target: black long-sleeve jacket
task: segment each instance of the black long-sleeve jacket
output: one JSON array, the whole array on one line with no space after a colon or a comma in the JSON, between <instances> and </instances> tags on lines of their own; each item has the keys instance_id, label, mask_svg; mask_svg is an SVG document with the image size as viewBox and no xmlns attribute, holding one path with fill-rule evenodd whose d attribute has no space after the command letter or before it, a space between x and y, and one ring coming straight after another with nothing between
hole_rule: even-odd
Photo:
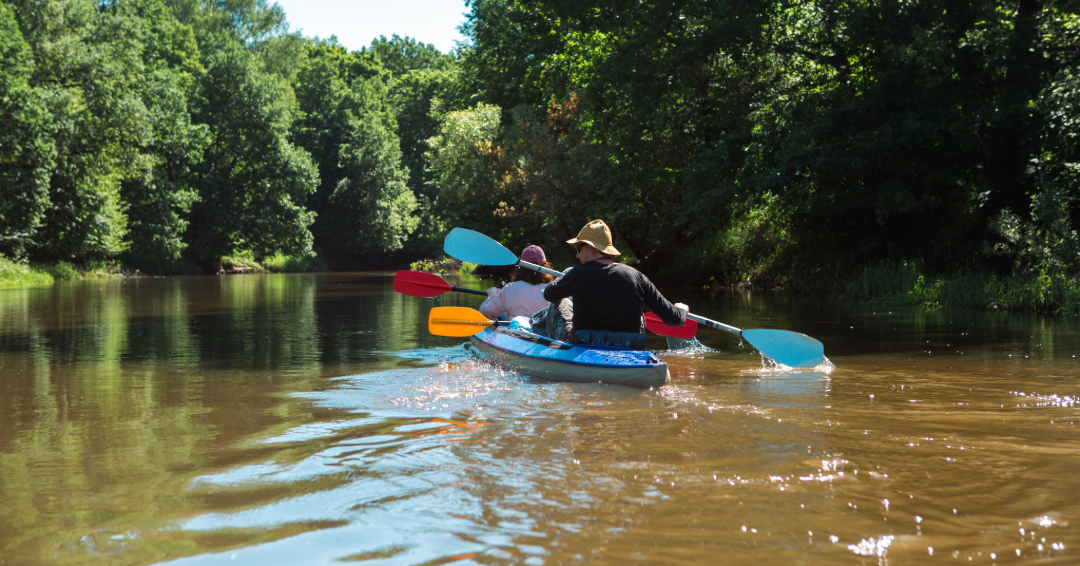
<instances>
[{"instance_id":1,"label":"black long-sleeve jacket","mask_svg":"<svg viewBox=\"0 0 1080 566\"><path fill-rule=\"evenodd\" d=\"M544 298L556 306L562 298L573 297L573 329L591 329L624 332L643 332L642 308L646 307L657 315L666 325L679 326L685 322L685 313L677 309L663 297L649 279L632 267L615 263L608 264L595 261L590 261L570 269L564 276L547 286L544 291Z\"/></svg>"}]
</instances>

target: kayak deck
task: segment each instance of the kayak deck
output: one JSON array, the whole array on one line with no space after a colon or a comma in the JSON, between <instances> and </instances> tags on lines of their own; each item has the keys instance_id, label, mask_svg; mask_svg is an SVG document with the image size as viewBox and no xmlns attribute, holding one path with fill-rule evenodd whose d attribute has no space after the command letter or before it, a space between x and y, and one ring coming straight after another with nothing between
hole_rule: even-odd
<instances>
[{"instance_id":1,"label":"kayak deck","mask_svg":"<svg viewBox=\"0 0 1080 566\"><path fill-rule=\"evenodd\" d=\"M663 385L671 381L667 365L649 351L615 347L575 344L570 344L527 332L500 327L485 329L471 338L473 344L486 358L526 374L553 380L584 382L598 382L649 387Z\"/></svg>"}]
</instances>

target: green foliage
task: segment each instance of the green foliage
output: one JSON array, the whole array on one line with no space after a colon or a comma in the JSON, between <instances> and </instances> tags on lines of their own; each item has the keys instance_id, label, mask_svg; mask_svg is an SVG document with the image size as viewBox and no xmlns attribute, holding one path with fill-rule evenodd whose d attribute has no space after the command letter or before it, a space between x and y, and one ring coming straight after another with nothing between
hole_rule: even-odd
<instances>
[{"instance_id":1,"label":"green foliage","mask_svg":"<svg viewBox=\"0 0 1080 566\"><path fill-rule=\"evenodd\" d=\"M932 277L925 274L923 265L915 262L891 262L885 261L866 266L847 284L843 298L886 306L919 306L933 308L948 306L959 307L1003 309L1073 316L1080 316L1080 279L1054 275L1045 268L1027 274L1002 277L982 274L953 277Z\"/></svg>"},{"instance_id":2,"label":"green foliage","mask_svg":"<svg viewBox=\"0 0 1080 566\"><path fill-rule=\"evenodd\" d=\"M261 273L265 272L284 273L311 272L328 271L328 265L319 255L289 255L280 253L257 259L254 253L248 250L238 250L231 254L220 258L222 273Z\"/></svg>"},{"instance_id":3,"label":"green foliage","mask_svg":"<svg viewBox=\"0 0 1080 566\"><path fill-rule=\"evenodd\" d=\"M445 255L440 257L419 260L410 264L409 270L416 271L439 274L458 273L471 273L477 266Z\"/></svg>"},{"instance_id":4,"label":"green foliage","mask_svg":"<svg viewBox=\"0 0 1080 566\"><path fill-rule=\"evenodd\" d=\"M41 267L42 269L50 274L54 280L62 281L65 280L73 280L79 278L79 271L72 264L62 261L61 261Z\"/></svg>"},{"instance_id":5,"label":"green foliage","mask_svg":"<svg viewBox=\"0 0 1080 566\"><path fill-rule=\"evenodd\" d=\"M11 9L0 2L0 116L4 116L0 123L0 253L20 256L32 242L44 219L45 212L48 207L49 172L54 154L54 144L49 135L50 121L43 104L43 93L29 85L33 70L32 54L19 29Z\"/></svg>"},{"instance_id":6,"label":"green foliage","mask_svg":"<svg viewBox=\"0 0 1080 566\"><path fill-rule=\"evenodd\" d=\"M19 287L42 286L51 285L55 279L46 271L36 267L0 256L0 287Z\"/></svg>"},{"instance_id":7,"label":"green foliage","mask_svg":"<svg viewBox=\"0 0 1080 566\"><path fill-rule=\"evenodd\" d=\"M416 198L406 185L407 173L400 165L401 155L396 137L375 118L369 115L354 123L351 134L340 147L340 165L343 175L331 197L331 202L335 204L337 242L359 252L385 252L400 249L411 232L417 227L418 219L411 215L416 208Z\"/></svg>"},{"instance_id":8,"label":"green foliage","mask_svg":"<svg viewBox=\"0 0 1080 566\"><path fill-rule=\"evenodd\" d=\"M154 273L188 273L195 262L207 271L216 270L220 259L247 250L257 259L310 256L316 230L324 247L339 254L381 254L401 249L424 215L427 235L433 239L444 224L420 206L413 189L422 190L421 144L437 127L428 109L452 78L453 58L408 38L375 41L371 50L351 55L333 42L314 42L289 31L281 7L263 0L106 0L14 0L0 5L0 224L0 253L47 262L68 261L80 269L95 261L118 257L134 268ZM410 188L397 133L398 114L406 115L410 155L406 164L417 178ZM378 61L381 55L401 76L395 96L389 94L394 75Z\"/></svg>"},{"instance_id":9,"label":"green foliage","mask_svg":"<svg viewBox=\"0 0 1080 566\"><path fill-rule=\"evenodd\" d=\"M86 270L93 262L118 260L149 273L181 273L227 265L291 270L326 267L311 257L316 246L338 266L431 257L449 226L474 227L514 247L538 242L556 256L584 221L605 218L625 259L662 281L825 291L843 288L854 298L924 304L988 304L1067 311L1077 270L1080 172L1080 74L1075 71L1080 20L1077 3L924 0L900 3L655 0L472 0L464 31L471 41L449 55L408 37L381 37L360 52L290 32L281 7L266 0L7 0L0 7L0 254ZM932 279L925 272L976 275Z\"/></svg>"},{"instance_id":10,"label":"green foliage","mask_svg":"<svg viewBox=\"0 0 1080 566\"><path fill-rule=\"evenodd\" d=\"M196 121L207 125L213 135L195 180L199 200L191 206L190 223L185 233L194 258L206 262L209 258L227 256L239 249L247 249L262 257L276 253L305 254L311 251L312 235L308 229L315 217L302 205L318 183L318 172L309 154L289 141L289 129L295 111L291 88L278 77L261 71L253 55L231 43L206 57L207 72L201 82L202 98L197 106Z\"/></svg>"},{"instance_id":11,"label":"green foliage","mask_svg":"<svg viewBox=\"0 0 1080 566\"><path fill-rule=\"evenodd\" d=\"M226 37L240 42L246 45L254 45L272 38L287 31L288 27L283 9L277 3L271 3L266 0L213 0L208 2L200 0L166 0L166 4L171 7L177 19L182 23L192 27L202 44L217 36Z\"/></svg>"},{"instance_id":12,"label":"green foliage","mask_svg":"<svg viewBox=\"0 0 1080 566\"><path fill-rule=\"evenodd\" d=\"M444 54L431 44L425 44L408 37L401 37L394 33L389 40L384 35L372 41L370 47L364 50L375 54L383 67L390 71L396 77L401 77L412 71L423 70L448 70L453 64L454 60L453 56Z\"/></svg>"},{"instance_id":13,"label":"green foliage","mask_svg":"<svg viewBox=\"0 0 1080 566\"><path fill-rule=\"evenodd\" d=\"M36 65L32 83L43 91L45 105L52 118L52 133L57 152L49 186L50 203L31 250L35 256L48 259L98 257L116 253L126 248L127 220L120 192L120 181L143 167L143 158L139 150L152 134L146 120L146 109L139 94L144 69L134 33L124 20L107 11L98 11L90 0L62 0L51 3L11 2L22 29L32 31L24 35L34 52Z\"/></svg>"},{"instance_id":14,"label":"green foliage","mask_svg":"<svg viewBox=\"0 0 1080 566\"><path fill-rule=\"evenodd\" d=\"M0 256L0 287L19 287L42 286L50 285L57 281L67 281L81 279L110 278L125 275L124 269L114 261L102 260L89 261L81 265L76 265L63 261L42 264L30 263L23 261L16 261Z\"/></svg>"},{"instance_id":15,"label":"green foliage","mask_svg":"<svg viewBox=\"0 0 1080 566\"><path fill-rule=\"evenodd\" d=\"M494 192L493 158L487 150L491 140L499 136L501 111L497 106L481 104L472 109L450 112L443 116L438 134L429 141L430 150L427 156L428 165L434 175L434 182L439 189L435 206L450 223L477 226L476 222L486 222L499 205L499 201L491 197Z\"/></svg>"},{"instance_id":16,"label":"green foliage","mask_svg":"<svg viewBox=\"0 0 1080 566\"><path fill-rule=\"evenodd\" d=\"M262 259L262 266L268 271L282 273L313 272L318 272L329 271L329 266L319 255L311 256L289 256L282 254L279 254Z\"/></svg>"},{"instance_id":17,"label":"green foliage","mask_svg":"<svg viewBox=\"0 0 1080 566\"><path fill-rule=\"evenodd\" d=\"M473 42L462 58L463 80L476 99L510 109L525 103L536 124L552 102L578 98L583 109L577 123L583 142L595 149L575 161L558 161L589 180L594 197L574 193L583 215L605 217L642 263L669 263L675 245L699 250L732 249L718 234L731 232L730 222L754 222L728 211L753 208L754 198L774 197L772 226L783 226L782 249L790 273L806 277L823 266L854 266L876 258L920 257L938 267L967 265L991 235L987 222L1004 210L1018 210L1051 179L1059 188L1077 186L1061 181L1076 161L1076 6L1072 3L1024 3L1019 6L988 0L972 2L855 3L826 0L799 3L674 1L637 3L554 0L476 0L464 30ZM755 263L751 246L741 246L751 254L707 276L731 280L741 264ZM469 216L480 224L495 208ZM523 189L519 200L531 201L533 192Z\"/></svg>"},{"instance_id":18,"label":"green foliage","mask_svg":"<svg viewBox=\"0 0 1080 566\"><path fill-rule=\"evenodd\" d=\"M1076 260L1080 253L1080 238L1073 226L1069 213L1074 198L1053 186L1049 186L1032 197L1030 221L1025 221L1010 210L1003 210L990 224L992 230L998 234L1000 241L984 250L987 255L1003 255L1010 258L1015 269L1022 273L1032 273L1039 270L1049 270L1056 274L1076 274L1079 267Z\"/></svg>"},{"instance_id":19,"label":"green foliage","mask_svg":"<svg viewBox=\"0 0 1080 566\"><path fill-rule=\"evenodd\" d=\"M297 143L311 151L322 180L307 205L319 215L314 230L319 241L328 251L338 254L366 254L390 252L400 249L419 221L412 215L417 205L415 197L406 184L407 173L401 165L401 155L394 117L387 95L387 73L374 56L364 53L349 53L337 43L323 42L311 46L306 63L299 73L297 93L300 109L306 114L292 126Z\"/></svg>"},{"instance_id":20,"label":"green foliage","mask_svg":"<svg viewBox=\"0 0 1080 566\"><path fill-rule=\"evenodd\" d=\"M130 26L138 26L138 35L147 72L141 84L142 102L146 109L146 122L152 133L144 147L143 167L121 183L121 195L127 207L130 248L124 258L143 267L151 267L159 258L164 261L176 261L186 247L183 236L188 224L187 216L198 195L194 182L194 170L201 160L210 138L207 125L192 123L188 98L196 83L206 73L199 61L199 53L191 28L176 21L165 6L157 2L132 2L115 5L116 15L131 20Z\"/></svg>"},{"instance_id":21,"label":"green foliage","mask_svg":"<svg viewBox=\"0 0 1080 566\"><path fill-rule=\"evenodd\" d=\"M428 149L427 140L436 135L440 126L438 118L432 111L440 97L449 89L458 76L451 70L416 69L395 77L391 84L389 95L395 113L402 154L402 162L409 171L409 186L414 193L431 201L435 199L435 192L431 190L430 177L425 175L424 155Z\"/></svg>"},{"instance_id":22,"label":"green foliage","mask_svg":"<svg viewBox=\"0 0 1080 566\"><path fill-rule=\"evenodd\" d=\"M697 238L666 263L657 274L657 278L663 280L689 279L709 282L710 286L716 285L729 287L750 285L768 289L791 287L788 251L792 248L791 239L783 213L776 210L779 200L767 192L751 203L733 207L727 214L731 217L717 222L727 227L708 238ZM807 283L800 281L795 283L804 287Z\"/></svg>"},{"instance_id":23,"label":"green foliage","mask_svg":"<svg viewBox=\"0 0 1080 566\"><path fill-rule=\"evenodd\" d=\"M238 272L262 272L264 269L260 262L255 258L255 254L249 250L235 250L231 253L220 257L221 265L221 269L225 272L229 273Z\"/></svg>"}]
</instances>

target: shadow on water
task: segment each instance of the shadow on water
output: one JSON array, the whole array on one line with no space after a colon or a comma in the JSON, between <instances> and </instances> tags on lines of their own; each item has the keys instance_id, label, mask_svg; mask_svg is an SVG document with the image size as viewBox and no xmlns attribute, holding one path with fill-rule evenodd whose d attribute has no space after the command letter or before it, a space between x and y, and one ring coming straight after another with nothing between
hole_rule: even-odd
<instances>
[{"instance_id":1,"label":"shadow on water","mask_svg":"<svg viewBox=\"0 0 1080 566\"><path fill-rule=\"evenodd\" d=\"M70 563L207 563L312 564L362 561L378 564L546 564L594 561L616 564L756 563L857 564L1074 562L1078 555L1080 436L1076 433L1078 339L1073 323L987 312L862 307L777 296L669 291L702 315L742 327L794 329L822 340L833 363L811 371L778 371L728 334L702 330L702 350L665 351L662 337L649 341L671 368L672 384L655 389L554 382L522 376L479 360L463 340L432 337L426 331L426 313L435 305L478 306L479 297L451 295L425 301L392 293L392 273L177 278L79 282L49 288L0 290L0 561L5 564ZM470 278L462 286L482 289L486 284Z\"/></svg>"}]
</instances>

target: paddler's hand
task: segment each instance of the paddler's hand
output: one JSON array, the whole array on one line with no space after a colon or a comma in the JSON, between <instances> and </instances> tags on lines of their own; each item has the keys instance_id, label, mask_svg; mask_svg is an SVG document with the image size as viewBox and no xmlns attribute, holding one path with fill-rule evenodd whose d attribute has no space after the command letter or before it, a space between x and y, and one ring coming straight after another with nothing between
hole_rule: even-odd
<instances>
[{"instance_id":1,"label":"paddler's hand","mask_svg":"<svg viewBox=\"0 0 1080 566\"><path fill-rule=\"evenodd\" d=\"M689 309L688 305L687 305L683 303L675 303L673 306L675 309L683 311L684 317L688 314L690 309Z\"/></svg>"},{"instance_id":2,"label":"paddler's hand","mask_svg":"<svg viewBox=\"0 0 1080 566\"><path fill-rule=\"evenodd\" d=\"M488 299L492 298L499 293L499 288L495 287L492 287L486 290L486 291Z\"/></svg>"}]
</instances>

